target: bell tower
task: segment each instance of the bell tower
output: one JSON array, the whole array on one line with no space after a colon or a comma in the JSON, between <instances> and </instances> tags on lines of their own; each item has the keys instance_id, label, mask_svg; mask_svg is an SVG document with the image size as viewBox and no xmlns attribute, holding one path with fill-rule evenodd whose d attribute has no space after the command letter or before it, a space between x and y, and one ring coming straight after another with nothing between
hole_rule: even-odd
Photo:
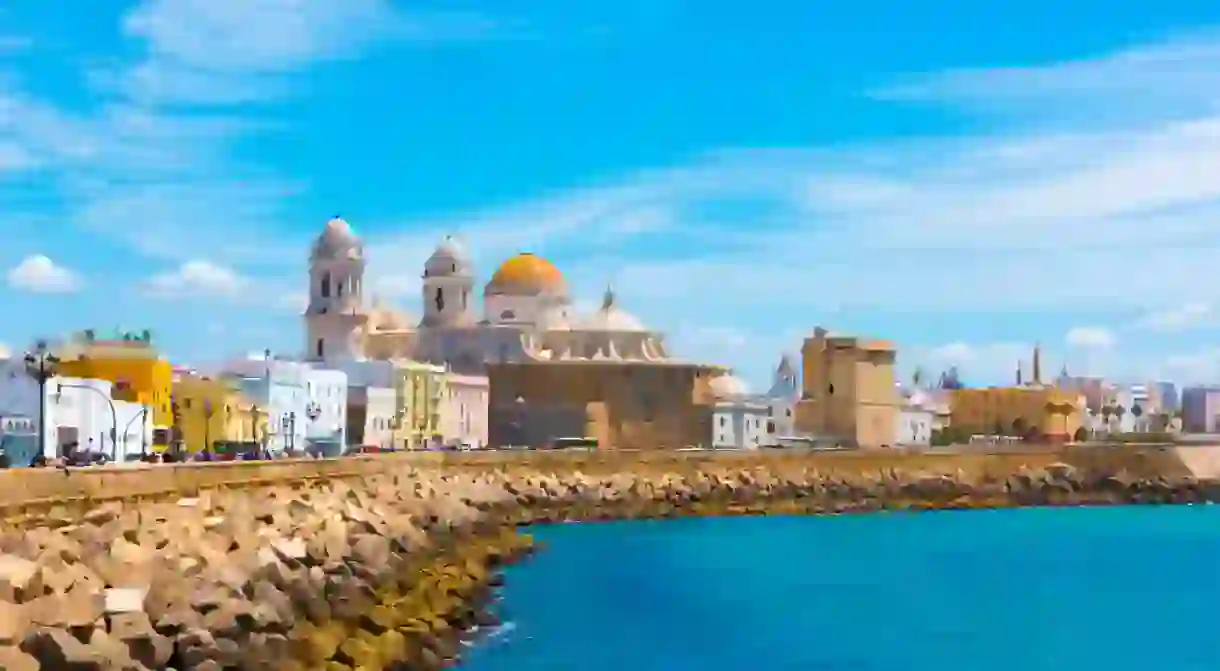
<instances>
[{"instance_id":1,"label":"bell tower","mask_svg":"<svg viewBox=\"0 0 1220 671\"><path fill-rule=\"evenodd\" d=\"M309 302L304 314L307 337L305 359L318 361L328 361L363 358L363 335L367 317L363 307L363 288L364 262L362 245L345 221L336 216L330 220L313 245L310 258L309 279Z\"/></svg>"},{"instance_id":2,"label":"bell tower","mask_svg":"<svg viewBox=\"0 0 1220 671\"><path fill-rule=\"evenodd\" d=\"M464 249L452 236L446 236L426 262L422 279L422 302L424 313L420 324L424 327L444 327L467 326L474 323L472 304L473 300L474 276L472 264Z\"/></svg>"}]
</instances>

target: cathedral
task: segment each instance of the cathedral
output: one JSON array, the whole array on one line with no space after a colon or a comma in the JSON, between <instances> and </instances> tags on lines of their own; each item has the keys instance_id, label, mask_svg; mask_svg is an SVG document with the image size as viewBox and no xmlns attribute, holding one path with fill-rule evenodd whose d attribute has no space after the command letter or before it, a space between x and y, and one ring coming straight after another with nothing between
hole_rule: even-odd
<instances>
[{"instance_id":1,"label":"cathedral","mask_svg":"<svg viewBox=\"0 0 1220 671\"><path fill-rule=\"evenodd\" d=\"M457 373L482 374L487 363L519 363L561 361L583 361L661 363L670 361L662 335L645 327L640 321L620 307L612 288L607 288L600 308L588 315L577 315L563 274L545 258L523 252L501 263L483 289L481 315L474 300L475 270L466 251L454 238L444 238L422 268L421 317L417 320L373 301L369 306L364 299L365 256L362 244L346 222L336 217L328 222L311 249L309 273L309 302L304 314L307 358L321 361L409 359L447 365Z\"/></svg>"}]
</instances>

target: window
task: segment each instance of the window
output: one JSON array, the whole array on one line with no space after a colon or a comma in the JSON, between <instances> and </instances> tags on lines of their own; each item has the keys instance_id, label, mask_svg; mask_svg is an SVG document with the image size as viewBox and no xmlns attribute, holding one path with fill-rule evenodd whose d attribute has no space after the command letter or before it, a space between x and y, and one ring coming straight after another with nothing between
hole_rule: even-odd
<instances>
[{"instance_id":1,"label":"window","mask_svg":"<svg viewBox=\"0 0 1220 671\"><path fill-rule=\"evenodd\" d=\"M831 383L830 385L829 383L827 390L829 395L833 395L835 391L833 383Z\"/></svg>"},{"instance_id":2,"label":"window","mask_svg":"<svg viewBox=\"0 0 1220 671\"><path fill-rule=\"evenodd\" d=\"M504 310L500 316L502 320L512 320L516 318L514 311L510 310Z\"/></svg>"},{"instance_id":3,"label":"window","mask_svg":"<svg viewBox=\"0 0 1220 671\"><path fill-rule=\"evenodd\" d=\"M323 298L330 298L331 277L329 272L323 272L320 283L320 296Z\"/></svg>"},{"instance_id":4,"label":"window","mask_svg":"<svg viewBox=\"0 0 1220 671\"><path fill-rule=\"evenodd\" d=\"M344 286L344 282L337 282L336 285L336 297L343 297Z\"/></svg>"},{"instance_id":5,"label":"window","mask_svg":"<svg viewBox=\"0 0 1220 671\"><path fill-rule=\"evenodd\" d=\"M438 312L444 311L445 302L442 288L437 288L436 291L434 301L436 308Z\"/></svg>"},{"instance_id":6,"label":"window","mask_svg":"<svg viewBox=\"0 0 1220 671\"><path fill-rule=\"evenodd\" d=\"M461 300L462 308L465 309L467 308L468 300L468 290L463 290L461 296Z\"/></svg>"},{"instance_id":7,"label":"window","mask_svg":"<svg viewBox=\"0 0 1220 671\"><path fill-rule=\"evenodd\" d=\"M324 358L324 343L323 339L317 339L316 344L316 358Z\"/></svg>"}]
</instances>

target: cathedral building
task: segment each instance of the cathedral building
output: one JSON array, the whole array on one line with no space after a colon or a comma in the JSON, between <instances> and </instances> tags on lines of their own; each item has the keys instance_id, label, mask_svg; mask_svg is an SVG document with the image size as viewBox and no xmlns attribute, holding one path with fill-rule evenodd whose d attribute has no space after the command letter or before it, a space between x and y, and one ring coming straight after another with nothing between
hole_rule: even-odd
<instances>
[{"instance_id":1,"label":"cathedral building","mask_svg":"<svg viewBox=\"0 0 1220 671\"><path fill-rule=\"evenodd\" d=\"M457 373L482 374L486 363L571 360L666 361L668 356L662 335L649 329L620 307L613 289L607 288L600 308L589 315L577 315L564 276L550 261L530 253L521 253L501 263L483 289L481 315L476 311L475 270L466 251L454 238L444 238L422 268L421 316L418 320L373 301L366 303L364 293L365 257L363 247L346 222L336 217L330 221L314 243L310 258L309 303L304 315L308 358L321 361L409 359L447 365Z\"/></svg>"},{"instance_id":2,"label":"cathedral building","mask_svg":"<svg viewBox=\"0 0 1220 671\"><path fill-rule=\"evenodd\" d=\"M456 374L489 376L487 431L490 443L541 446L560 438L591 437L606 447L677 447L708 442L712 403L709 382L727 369L674 360L661 335L622 308L612 287L606 289L600 307L589 314L577 314L565 277L554 265L537 254L519 253L500 264L483 287L480 313L475 296L476 273L467 251L454 238L443 239L422 267L421 316L417 319L373 301L364 302L365 253L362 244L343 219L330 220L311 248L309 303L304 315L308 358L341 366L354 361L417 361L441 365Z\"/></svg>"}]
</instances>

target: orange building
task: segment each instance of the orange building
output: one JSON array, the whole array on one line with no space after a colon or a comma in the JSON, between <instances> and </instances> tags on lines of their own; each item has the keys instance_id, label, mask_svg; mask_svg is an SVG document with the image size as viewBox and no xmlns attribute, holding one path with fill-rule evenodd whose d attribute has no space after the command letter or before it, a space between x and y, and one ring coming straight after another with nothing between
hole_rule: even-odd
<instances>
[{"instance_id":1,"label":"orange building","mask_svg":"<svg viewBox=\"0 0 1220 671\"><path fill-rule=\"evenodd\" d=\"M898 415L901 407L894 370L896 351L891 342L830 334L819 326L811 338L806 338L802 348L803 369L802 396L796 407L796 428L798 432L855 446L888 446L894 443Z\"/></svg>"},{"instance_id":2,"label":"orange building","mask_svg":"<svg viewBox=\"0 0 1220 671\"><path fill-rule=\"evenodd\" d=\"M1072 439L1083 423L1079 409L1080 394L1062 390L1056 387L1032 386L979 388L954 390L951 399L951 425L963 431L981 435L1001 435L1062 441Z\"/></svg>"},{"instance_id":3,"label":"orange building","mask_svg":"<svg viewBox=\"0 0 1220 671\"><path fill-rule=\"evenodd\" d=\"M147 330L139 334L122 334L110 339L98 339L91 330L78 335L57 349L61 362L57 372L66 376L107 380L113 383L112 396L117 400L128 401L150 406L153 413L149 420L154 429L154 446L165 447L169 441L169 429L173 422L171 404L173 373L171 364L162 358L152 344L150 334Z\"/></svg>"}]
</instances>

